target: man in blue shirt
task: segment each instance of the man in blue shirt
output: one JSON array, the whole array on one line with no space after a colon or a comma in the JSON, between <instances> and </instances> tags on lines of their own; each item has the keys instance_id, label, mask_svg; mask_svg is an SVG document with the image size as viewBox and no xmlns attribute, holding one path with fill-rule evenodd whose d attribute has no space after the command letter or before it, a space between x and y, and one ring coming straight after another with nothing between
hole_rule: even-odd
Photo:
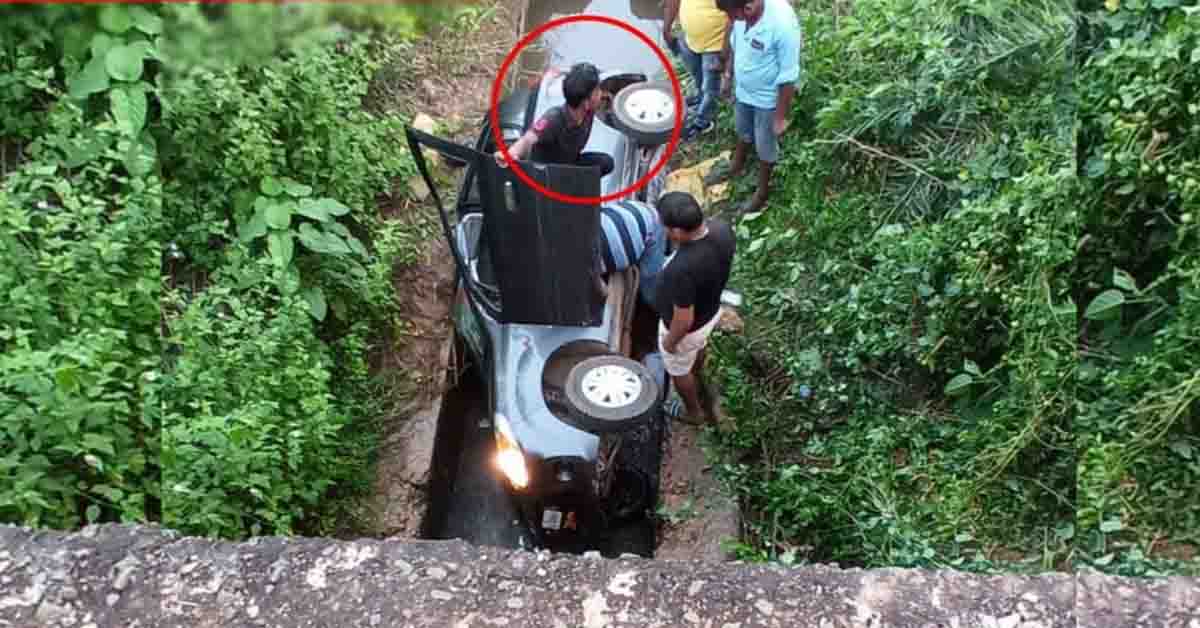
<instances>
[{"instance_id":1,"label":"man in blue shirt","mask_svg":"<svg viewBox=\"0 0 1200 628\"><path fill-rule=\"evenodd\" d=\"M725 65L725 79L728 84L732 72L735 89L735 123L738 139L732 163L727 173L730 178L741 173L751 147L755 148L760 164L757 190L753 198L740 206L740 213L760 210L767 201L772 168L778 159L779 146L778 137L788 128L790 111L796 84L800 78L800 53L802 45L802 34L798 19L788 0L716 0L717 7L724 11L734 23L730 36L731 63ZM705 184L710 185L723 178L719 172Z\"/></svg>"}]
</instances>

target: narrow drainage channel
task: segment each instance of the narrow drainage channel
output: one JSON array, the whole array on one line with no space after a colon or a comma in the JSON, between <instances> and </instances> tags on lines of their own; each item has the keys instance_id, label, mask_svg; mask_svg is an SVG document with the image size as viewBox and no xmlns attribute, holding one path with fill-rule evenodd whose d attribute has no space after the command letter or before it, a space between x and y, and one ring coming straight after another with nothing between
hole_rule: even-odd
<instances>
[{"instance_id":1,"label":"narrow drainage channel","mask_svg":"<svg viewBox=\"0 0 1200 628\"><path fill-rule=\"evenodd\" d=\"M430 475L429 504L421 536L431 539L462 539L474 544L516 548L534 548L534 540L520 521L520 515L493 465L496 451L493 430L486 409L485 392L478 371L473 368L464 373L456 387L448 392L442 403ZM566 67L581 61L601 62L587 55L604 54L604 65L658 76L664 72L658 60L633 35L607 24L573 23L551 30L522 54L517 70L510 75L510 89L516 82L539 76L547 66ZM662 445L668 434L662 416L629 435L617 456L617 465L638 470L649 478L652 505L643 516L571 547L553 549L575 552L597 550L610 557L626 553L652 557L655 549L657 528L653 513L657 507ZM662 6L655 0L531 0L524 6L521 30L523 36L558 16L581 13L613 17L634 26L661 47ZM651 324L649 338L655 333Z\"/></svg>"}]
</instances>

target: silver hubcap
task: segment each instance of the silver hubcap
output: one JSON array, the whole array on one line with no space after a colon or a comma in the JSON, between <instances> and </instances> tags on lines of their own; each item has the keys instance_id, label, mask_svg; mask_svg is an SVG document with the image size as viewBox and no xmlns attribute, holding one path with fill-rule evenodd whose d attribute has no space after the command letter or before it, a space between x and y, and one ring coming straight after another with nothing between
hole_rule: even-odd
<instances>
[{"instance_id":1,"label":"silver hubcap","mask_svg":"<svg viewBox=\"0 0 1200 628\"><path fill-rule=\"evenodd\" d=\"M631 404L639 397L642 390L642 382L635 372L625 367L617 365L603 365L589 370L584 376L582 382L583 395L589 402L601 407L610 408L624 407Z\"/></svg>"},{"instance_id":2,"label":"silver hubcap","mask_svg":"<svg viewBox=\"0 0 1200 628\"><path fill-rule=\"evenodd\" d=\"M625 100L624 107L625 111L630 118L644 124L656 125L674 117L674 106L673 99L662 91L657 89L642 89L633 93Z\"/></svg>"}]
</instances>

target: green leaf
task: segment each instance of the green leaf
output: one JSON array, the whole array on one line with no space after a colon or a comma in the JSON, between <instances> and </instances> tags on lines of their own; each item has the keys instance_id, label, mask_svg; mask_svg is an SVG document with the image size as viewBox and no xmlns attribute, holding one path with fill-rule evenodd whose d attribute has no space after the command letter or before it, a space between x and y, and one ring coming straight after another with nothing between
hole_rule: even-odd
<instances>
[{"instance_id":1,"label":"green leaf","mask_svg":"<svg viewBox=\"0 0 1200 628\"><path fill-rule=\"evenodd\" d=\"M361 241L352 236L346 236L345 240L352 252L363 257L368 257L368 251Z\"/></svg>"},{"instance_id":2,"label":"green leaf","mask_svg":"<svg viewBox=\"0 0 1200 628\"><path fill-rule=\"evenodd\" d=\"M1194 451L1191 445L1185 441L1173 441L1167 446L1171 451L1183 458L1187 460L1192 460L1194 456Z\"/></svg>"},{"instance_id":3,"label":"green leaf","mask_svg":"<svg viewBox=\"0 0 1200 628\"><path fill-rule=\"evenodd\" d=\"M973 361L969 359L965 359L963 369L966 373L976 377L982 377L982 372L978 365Z\"/></svg>"},{"instance_id":4,"label":"green leaf","mask_svg":"<svg viewBox=\"0 0 1200 628\"><path fill-rule=\"evenodd\" d=\"M322 198L315 202L316 206L330 215L335 216L341 216L350 213L350 208L333 199L327 198Z\"/></svg>"},{"instance_id":5,"label":"green leaf","mask_svg":"<svg viewBox=\"0 0 1200 628\"><path fill-rule=\"evenodd\" d=\"M278 267L287 267L292 261L294 250L294 242L292 233L289 231L272 231L268 237L268 246L271 256Z\"/></svg>"},{"instance_id":6,"label":"green leaf","mask_svg":"<svg viewBox=\"0 0 1200 628\"><path fill-rule=\"evenodd\" d=\"M148 35L156 35L162 33L163 29L163 19L142 7L133 7L129 10L129 14L134 26L142 32Z\"/></svg>"},{"instance_id":7,"label":"green leaf","mask_svg":"<svg viewBox=\"0 0 1200 628\"><path fill-rule=\"evenodd\" d=\"M304 291L304 297L309 303L311 315L318 321L323 321L327 313L327 305L323 290L318 286L314 286Z\"/></svg>"},{"instance_id":8,"label":"green leaf","mask_svg":"<svg viewBox=\"0 0 1200 628\"><path fill-rule=\"evenodd\" d=\"M324 239L331 252L335 254L350 254L352 251L345 241L337 235L329 232L324 232Z\"/></svg>"},{"instance_id":9,"label":"green leaf","mask_svg":"<svg viewBox=\"0 0 1200 628\"><path fill-rule=\"evenodd\" d=\"M108 73L105 67L105 60L103 56L96 56L77 74L67 80L71 99L80 100L86 99L89 95L106 90L110 85Z\"/></svg>"},{"instance_id":10,"label":"green leaf","mask_svg":"<svg viewBox=\"0 0 1200 628\"><path fill-rule=\"evenodd\" d=\"M67 141L61 148L66 155L61 164L67 168L76 168L93 160L103 154L112 142L113 135L96 132L92 129L86 129L81 136Z\"/></svg>"},{"instance_id":11,"label":"green leaf","mask_svg":"<svg viewBox=\"0 0 1200 628\"><path fill-rule=\"evenodd\" d=\"M330 220L330 216L327 210L322 207L315 201L306 198L299 201L297 207L296 212L312 219L324 222Z\"/></svg>"},{"instance_id":12,"label":"green leaf","mask_svg":"<svg viewBox=\"0 0 1200 628\"><path fill-rule=\"evenodd\" d=\"M1116 316L1120 312L1119 307L1125 303L1125 295L1120 291L1116 289L1109 289L1096 296L1086 309L1085 317L1092 320L1107 320Z\"/></svg>"},{"instance_id":13,"label":"green leaf","mask_svg":"<svg viewBox=\"0 0 1200 628\"><path fill-rule=\"evenodd\" d=\"M82 438L82 445L89 450L98 451L111 455L115 455L111 437L92 433L85 433Z\"/></svg>"},{"instance_id":14,"label":"green leaf","mask_svg":"<svg viewBox=\"0 0 1200 628\"><path fill-rule=\"evenodd\" d=\"M1115 556L1113 553L1109 553L1093 561L1094 565L1105 566L1112 562Z\"/></svg>"},{"instance_id":15,"label":"green leaf","mask_svg":"<svg viewBox=\"0 0 1200 628\"><path fill-rule=\"evenodd\" d=\"M298 236L302 244L307 248L318 253L326 253L330 252L324 241L324 234L316 229L309 223L304 223L299 226Z\"/></svg>"},{"instance_id":16,"label":"green leaf","mask_svg":"<svg viewBox=\"0 0 1200 628\"><path fill-rule=\"evenodd\" d=\"M285 295L291 295L296 293L300 288L301 279L299 269L294 265L290 265L283 269L278 278L278 282L281 292Z\"/></svg>"},{"instance_id":17,"label":"green leaf","mask_svg":"<svg viewBox=\"0 0 1200 628\"><path fill-rule=\"evenodd\" d=\"M79 386L77 371L74 367L64 367L56 370L54 376L56 384L63 391L69 393L75 392Z\"/></svg>"},{"instance_id":18,"label":"green leaf","mask_svg":"<svg viewBox=\"0 0 1200 628\"><path fill-rule=\"evenodd\" d=\"M1100 530L1105 533L1110 533L1122 530L1124 527L1122 523L1119 519L1110 519L1100 523Z\"/></svg>"},{"instance_id":19,"label":"green leaf","mask_svg":"<svg viewBox=\"0 0 1200 628\"><path fill-rule=\"evenodd\" d=\"M93 57L103 59L117 42L108 34L101 32L94 35L90 45Z\"/></svg>"},{"instance_id":20,"label":"green leaf","mask_svg":"<svg viewBox=\"0 0 1200 628\"><path fill-rule=\"evenodd\" d=\"M799 363L810 373L818 373L823 369L824 363L820 351L816 348L808 348L798 354L797 358Z\"/></svg>"},{"instance_id":21,"label":"green leaf","mask_svg":"<svg viewBox=\"0 0 1200 628\"><path fill-rule=\"evenodd\" d=\"M133 24L133 20L127 8L123 6L114 6L110 5L101 10L99 17L99 22L102 28L113 33L123 33L129 30Z\"/></svg>"},{"instance_id":22,"label":"green leaf","mask_svg":"<svg viewBox=\"0 0 1200 628\"><path fill-rule=\"evenodd\" d=\"M278 196L283 190L283 188L279 181L273 177L268 176L263 179L260 184L260 189L262 193L268 196Z\"/></svg>"},{"instance_id":23,"label":"green leaf","mask_svg":"<svg viewBox=\"0 0 1200 628\"><path fill-rule=\"evenodd\" d=\"M1137 292L1136 281L1130 274L1125 271L1118 268L1114 268L1113 275L1113 283L1116 287L1129 292Z\"/></svg>"},{"instance_id":24,"label":"green leaf","mask_svg":"<svg viewBox=\"0 0 1200 628\"><path fill-rule=\"evenodd\" d=\"M122 162L128 172L135 176L142 176L152 171L157 161L157 147L153 136L143 133L142 138L135 142L127 142L128 146L123 155Z\"/></svg>"},{"instance_id":25,"label":"green leaf","mask_svg":"<svg viewBox=\"0 0 1200 628\"><path fill-rule=\"evenodd\" d=\"M274 229L286 229L290 226L293 204L282 202L276 202L269 205L266 209L264 215L266 223Z\"/></svg>"},{"instance_id":26,"label":"green leaf","mask_svg":"<svg viewBox=\"0 0 1200 628\"><path fill-rule=\"evenodd\" d=\"M243 242L248 243L267 234L268 227L263 212L255 212L254 215L239 228L239 239Z\"/></svg>"},{"instance_id":27,"label":"green leaf","mask_svg":"<svg viewBox=\"0 0 1200 628\"><path fill-rule=\"evenodd\" d=\"M93 504L87 507L85 511L85 515L87 520L89 524L94 523L99 519L101 512L100 508L97 505Z\"/></svg>"},{"instance_id":28,"label":"green leaf","mask_svg":"<svg viewBox=\"0 0 1200 628\"><path fill-rule=\"evenodd\" d=\"M135 136L140 133L145 124L147 115L147 99L144 91L139 88L128 87L115 89L110 92L111 109L118 126L125 133Z\"/></svg>"},{"instance_id":29,"label":"green leaf","mask_svg":"<svg viewBox=\"0 0 1200 628\"><path fill-rule=\"evenodd\" d=\"M105 57L105 67L110 77L117 80L131 82L139 80L142 76L144 52L140 46L123 45L112 48Z\"/></svg>"},{"instance_id":30,"label":"green leaf","mask_svg":"<svg viewBox=\"0 0 1200 628\"><path fill-rule=\"evenodd\" d=\"M765 242L765 238L758 238L753 240L748 248L748 253L753 253L762 248Z\"/></svg>"},{"instance_id":31,"label":"green leaf","mask_svg":"<svg viewBox=\"0 0 1200 628\"><path fill-rule=\"evenodd\" d=\"M970 387L974 380L970 374L962 373L951 379L945 386L944 391L946 395L954 396L962 394Z\"/></svg>"},{"instance_id":32,"label":"green leaf","mask_svg":"<svg viewBox=\"0 0 1200 628\"><path fill-rule=\"evenodd\" d=\"M281 182L284 190L288 194L297 198L309 196L313 189L307 185L301 184L289 178L283 178Z\"/></svg>"}]
</instances>

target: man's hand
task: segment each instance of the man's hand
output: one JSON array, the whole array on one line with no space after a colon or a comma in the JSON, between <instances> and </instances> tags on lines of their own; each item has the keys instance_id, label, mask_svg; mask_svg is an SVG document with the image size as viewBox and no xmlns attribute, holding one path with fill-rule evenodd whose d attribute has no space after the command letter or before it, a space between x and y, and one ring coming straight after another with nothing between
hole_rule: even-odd
<instances>
[{"instance_id":1,"label":"man's hand","mask_svg":"<svg viewBox=\"0 0 1200 628\"><path fill-rule=\"evenodd\" d=\"M502 168L507 168L508 166L507 160L506 160L502 151L496 151L494 154L494 158L498 166Z\"/></svg>"},{"instance_id":2,"label":"man's hand","mask_svg":"<svg viewBox=\"0 0 1200 628\"><path fill-rule=\"evenodd\" d=\"M790 124L790 120L784 111L777 111L773 120L773 131L776 136L781 136L786 131Z\"/></svg>"},{"instance_id":3,"label":"man's hand","mask_svg":"<svg viewBox=\"0 0 1200 628\"><path fill-rule=\"evenodd\" d=\"M667 336L663 341L663 347L666 352L672 354L676 353L677 347L679 343L688 333L694 320L695 311L693 306L681 307L675 305L671 324L668 330Z\"/></svg>"},{"instance_id":4,"label":"man's hand","mask_svg":"<svg viewBox=\"0 0 1200 628\"><path fill-rule=\"evenodd\" d=\"M726 71L722 76L720 91L721 98L725 100L729 100L732 92L732 76L730 72Z\"/></svg>"}]
</instances>

